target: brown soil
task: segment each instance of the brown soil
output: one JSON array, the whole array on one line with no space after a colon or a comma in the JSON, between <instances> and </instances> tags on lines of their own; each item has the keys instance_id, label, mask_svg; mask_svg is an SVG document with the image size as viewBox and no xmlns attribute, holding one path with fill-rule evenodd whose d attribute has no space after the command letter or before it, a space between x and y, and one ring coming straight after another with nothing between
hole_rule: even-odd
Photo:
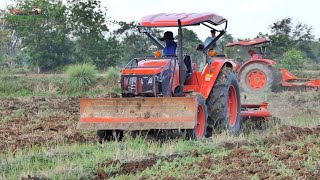
<instances>
[{"instance_id":1,"label":"brown soil","mask_svg":"<svg viewBox=\"0 0 320 180\"><path fill-rule=\"evenodd\" d=\"M320 137L320 128L302 128L284 125L285 126L280 127L277 136L264 139L267 150L263 152L257 149L249 150L242 148L242 145L238 143L233 145L234 149L220 163L223 168L218 174L205 174L205 177L209 177L213 179L233 179L234 177L238 177L238 179L247 179L255 175L259 177L259 179L278 179L281 172L275 165L270 165L272 161L279 161L284 164L287 168L292 170L295 172L296 176L302 179L316 179L320 177L320 168L315 171L311 171L304 167L303 164L308 158L307 152L316 147L320 150L319 141L310 143L305 146L300 148L296 145L292 144L288 145L287 142L296 141L300 138L305 138L306 136L313 135ZM256 157L251 155L255 153L271 154L271 155L274 160L267 159L262 157ZM209 167L206 160L200 162L203 168ZM295 151L299 152L299 155L291 155ZM218 164L213 159L211 165ZM230 144L225 148L230 149ZM284 144L284 148L280 146ZM293 177L287 177L290 179Z\"/></svg>"},{"instance_id":2,"label":"brown soil","mask_svg":"<svg viewBox=\"0 0 320 180\"><path fill-rule=\"evenodd\" d=\"M55 97L31 97L22 99L16 98L1 98L0 101L0 125L0 149L12 148L13 149L32 145L47 144L54 143L58 141L62 141L71 143L76 142L95 141L95 134L89 135L80 134L76 129L76 125L79 117L79 105L78 98L74 97L67 98Z\"/></svg>"},{"instance_id":3,"label":"brown soil","mask_svg":"<svg viewBox=\"0 0 320 180\"><path fill-rule=\"evenodd\" d=\"M148 168L149 168L156 164L157 161L160 160L164 161L171 162L176 158L181 157L181 155L174 154L169 156L163 157L162 156L158 157L153 154L151 154L149 159L137 160L123 163L119 163L121 162L117 160L108 160L101 164L99 164L97 169L96 176L94 179L100 180L101 179L107 179L112 177L116 175L129 174L133 174L141 172ZM103 167L113 166L117 164L121 164L120 166L120 170L119 172L107 173L102 170ZM194 151L192 154L191 152L191 156L198 154L197 151L194 155Z\"/></svg>"}]
</instances>

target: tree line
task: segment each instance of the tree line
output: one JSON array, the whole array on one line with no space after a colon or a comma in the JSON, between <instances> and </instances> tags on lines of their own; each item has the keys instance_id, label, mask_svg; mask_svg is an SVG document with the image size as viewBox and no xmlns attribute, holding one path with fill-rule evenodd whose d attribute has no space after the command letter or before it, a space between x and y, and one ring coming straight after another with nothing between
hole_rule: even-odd
<instances>
[{"instance_id":1,"label":"tree line","mask_svg":"<svg viewBox=\"0 0 320 180\"><path fill-rule=\"evenodd\" d=\"M0 66L17 67L28 67L42 71L55 71L63 69L67 65L81 63L90 63L101 69L113 66L118 66L122 65L135 57L139 57L147 55L152 55L154 51L152 42L144 35L138 32L134 22L118 22L108 17L107 9L102 7L100 0L68 0L66 4L58 0L35 0L31 1L24 1L14 7L27 11L33 6L42 10L40 15L17 15L11 14L6 10L1 10L0 29ZM298 51L301 56L309 62L313 62L320 63L320 41L316 40L312 32L312 27L299 22L295 22L290 18L285 18L270 25L271 34L259 33L256 37L267 37L272 40L268 57L276 60L281 58L286 52L294 50ZM199 58L195 49L196 45L201 42L195 32L184 28L185 46L191 54L194 54ZM235 58L246 53L235 48L231 49L224 49L228 56ZM223 46L230 42L237 40L230 34L225 34L221 40ZM153 32L158 37L162 36L163 32L157 29ZM117 27L114 31L110 30L111 25Z\"/></svg>"}]
</instances>

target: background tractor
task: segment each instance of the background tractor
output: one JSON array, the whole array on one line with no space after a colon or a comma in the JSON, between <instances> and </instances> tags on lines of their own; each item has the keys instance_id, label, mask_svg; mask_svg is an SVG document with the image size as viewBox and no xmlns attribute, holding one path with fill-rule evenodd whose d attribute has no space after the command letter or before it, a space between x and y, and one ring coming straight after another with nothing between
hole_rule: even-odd
<instances>
[{"instance_id":1,"label":"background tractor","mask_svg":"<svg viewBox=\"0 0 320 180\"><path fill-rule=\"evenodd\" d=\"M32 1L28 1L20 0L22 1L18 1L18 3L14 5L15 4L8 5L7 8L9 12L10 13L14 15L37 15L41 14L41 9L34 6ZM27 5L31 5L27 8L22 5L26 3Z\"/></svg>"},{"instance_id":2,"label":"background tractor","mask_svg":"<svg viewBox=\"0 0 320 180\"><path fill-rule=\"evenodd\" d=\"M241 105L240 100L240 93L237 78L233 68L233 64L225 57L216 56L211 47L222 35L226 33L227 23L226 19L214 13L181 13L177 14L157 14L146 16L142 18L138 27L139 32L147 35L157 46L161 51L165 47L158 38L153 35L152 28L162 28L173 27L177 29L178 39L178 55L164 55L158 50L153 57L135 58L129 62L121 72L121 81L120 79L122 97L118 98L86 98L80 99L80 120L78 124L78 128L83 129L91 129L98 130L98 134L101 139L111 139L115 135L119 138L123 136L123 131L130 131L155 130L159 132L167 130L180 130L186 133L188 138L198 139L211 136L217 127L222 127L227 128L232 134L236 134L240 131L241 117L255 117L268 118L270 115L265 102L260 105ZM206 45L199 44L197 49L203 53L206 64L201 73L199 72L196 64L192 63L192 55L185 53L183 46L183 34L182 28L188 26L198 26L200 25L216 30L219 34ZM219 27L223 29L217 29Z\"/></svg>"},{"instance_id":3,"label":"background tractor","mask_svg":"<svg viewBox=\"0 0 320 180\"><path fill-rule=\"evenodd\" d=\"M261 92L275 90L278 86L287 87L301 87L320 88L320 79L315 79L299 78L294 75L284 68L280 68L280 72L275 68L276 62L266 58L267 47L271 42L266 38L256 38L256 39L241 41L227 44L226 47L240 46L238 47L248 48L248 54L251 54L252 58L246 61L237 61L234 70L237 72L241 90L251 93Z\"/></svg>"}]
</instances>

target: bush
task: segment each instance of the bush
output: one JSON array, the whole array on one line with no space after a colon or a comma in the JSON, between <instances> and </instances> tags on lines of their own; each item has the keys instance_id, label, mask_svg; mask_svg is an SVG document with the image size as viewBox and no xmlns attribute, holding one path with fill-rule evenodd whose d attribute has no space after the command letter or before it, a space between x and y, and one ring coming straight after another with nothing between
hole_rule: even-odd
<instances>
[{"instance_id":1,"label":"bush","mask_svg":"<svg viewBox=\"0 0 320 180\"><path fill-rule=\"evenodd\" d=\"M285 68L289 70L300 70L304 69L306 61L306 57L304 53L300 51L295 49L290 49L292 50L289 50L285 53L282 56L280 60L280 66Z\"/></svg>"},{"instance_id":2,"label":"bush","mask_svg":"<svg viewBox=\"0 0 320 180\"><path fill-rule=\"evenodd\" d=\"M82 93L88 90L92 86L96 83L97 73L98 73L95 66L91 64L78 64L74 65L70 65L67 70L66 73L67 80L66 78L66 80L69 87L72 92L80 92Z\"/></svg>"},{"instance_id":3,"label":"bush","mask_svg":"<svg viewBox=\"0 0 320 180\"><path fill-rule=\"evenodd\" d=\"M106 86L112 89L117 88L115 89L120 88L118 83L120 75L119 70L113 67L112 67L108 68L108 69L106 73Z\"/></svg>"},{"instance_id":4,"label":"bush","mask_svg":"<svg viewBox=\"0 0 320 180\"><path fill-rule=\"evenodd\" d=\"M116 82L119 78L119 72L116 68L112 67L108 68L108 69L106 73L106 79L111 81L115 81L116 79Z\"/></svg>"}]
</instances>

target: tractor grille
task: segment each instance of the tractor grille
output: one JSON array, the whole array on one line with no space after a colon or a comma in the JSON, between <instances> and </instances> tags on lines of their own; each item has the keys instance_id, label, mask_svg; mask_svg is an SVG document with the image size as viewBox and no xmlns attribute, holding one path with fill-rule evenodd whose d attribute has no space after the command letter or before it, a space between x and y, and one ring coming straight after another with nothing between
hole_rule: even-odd
<instances>
[{"instance_id":1,"label":"tractor grille","mask_svg":"<svg viewBox=\"0 0 320 180\"><path fill-rule=\"evenodd\" d=\"M162 71L158 74L148 75L130 75L126 74L121 76L121 82L122 96L125 97L143 96L146 97L172 96L172 87L176 62L176 59L172 59L167 62L165 66L161 67ZM129 62L125 69L133 69L138 67L137 65L139 60L135 59ZM153 68L149 67L143 66L139 68Z\"/></svg>"},{"instance_id":2,"label":"tractor grille","mask_svg":"<svg viewBox=\"0 0 320 180\"><path fill-rule=\"evenodd\" d=\"M126 97L137 96L152 97L156 97L160 93L159 90L160 83L158 81L158 76L155 75L149 76L126 75L121 77L122 96Z\"/></svg>"}]
</instances>

